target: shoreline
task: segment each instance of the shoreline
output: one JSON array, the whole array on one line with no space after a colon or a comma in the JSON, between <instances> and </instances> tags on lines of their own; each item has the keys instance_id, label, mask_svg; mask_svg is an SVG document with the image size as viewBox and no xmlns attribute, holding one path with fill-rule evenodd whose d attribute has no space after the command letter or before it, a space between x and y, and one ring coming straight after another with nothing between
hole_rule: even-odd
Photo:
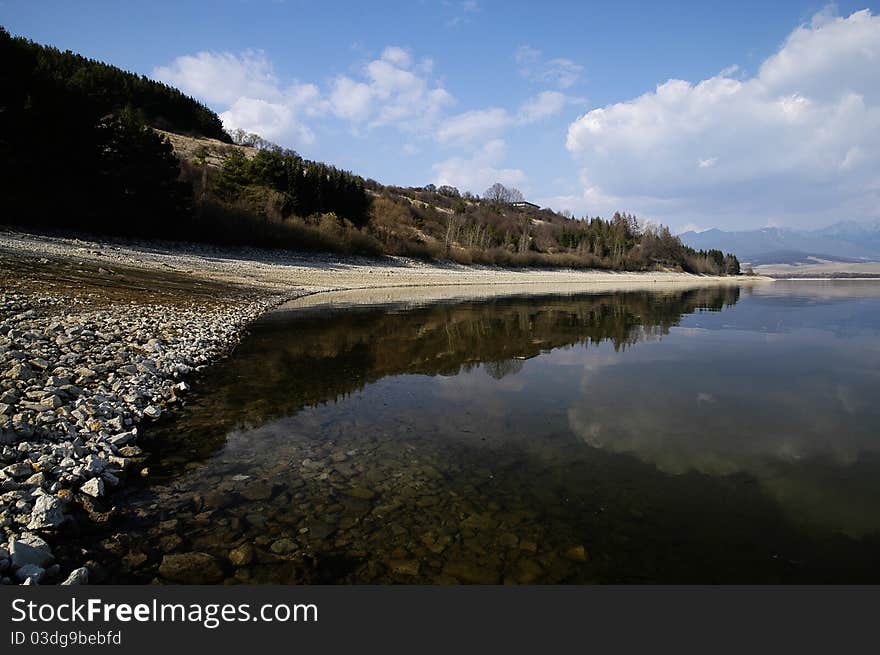
<instances>
[{"instance_id":1,"label":"shoreline","mask_svg":"<svg viewBox=\"0 0 880 655\"><path fill-rule=\"evenodd\" d=\"M668 272L630 273L544 269L518 269L425 262L395 258L373 259L187 245L101 241L0 231L0 440L0 582L5 584L88 583L88 566L62 569L55 559L50 542L77 534L77 515L104 522L112 513L113 490L121 488L129 476L149 474L142 468L147 455L138 446L138 427L173 412L190 388L186 380L232 352L254 320L294 300L308 298L304 304L322 305L343 293L373 304L394 297L414 302L433 302L452 298L568 291L679 288L687 286L762 284L773 280L760 277L710 277Z\"/></svg>"}]
</instances>

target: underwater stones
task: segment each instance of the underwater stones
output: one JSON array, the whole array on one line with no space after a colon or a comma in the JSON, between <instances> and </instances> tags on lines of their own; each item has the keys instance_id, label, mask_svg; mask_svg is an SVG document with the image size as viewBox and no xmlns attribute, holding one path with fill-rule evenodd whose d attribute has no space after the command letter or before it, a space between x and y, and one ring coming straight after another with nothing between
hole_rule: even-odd
<instances>
[{"instance_id":1,"label":"underwater stones","mask_svg":"<svg viewBox=\"0 0 880 655\"><path fill-rule=\"evenodd\" d=\"M392 573L408 576L418 576L420 571L420 564L417 560L409 559L393 559L388 562L388 566Z\"/></svg>"},{"instance_id":2,"label":"underwater stones","mask_svg":"<svg viewBox=\"0 0 880 655\"><path fill-rule=\"evenodd\" d=\"M248 543L245 543L229 551L228 558L231 564L236 567L241 567L249 565L254 559L254 548L252 544Z\"/></svg>"},{"instance_id":3,"label":"underwater stones","mask_svg":"<svg viewBox=\"0 0 880 655\"><path fill-rule=\"evenodd\" d=\"M272 543L270 547L271 552L281 555L289 554L299 549L299 546L296 541L289 538L282 538Z\"/></svg>"},{"instance_id":4,"label":"underwater stones","mask_svg":"<svg viewBox=\"0 0 880 655\"><path fill-rule=\"evenodd\" d=\"M250 501L264 501L270 499L274 490L274 486L266 481L258 481L244 487L240 492L241 496Z\"/></svg>"},{"instance_id":5,"label":"underwater stones","mask_svg":"<svg viewBox=\"0 0 880 655\"><path fill-rule=\"evenodd\" d=\"M498 541L499 545L505 548L511 549L515 549L519 544L519 538L515 534L509 533L504 533L499 536Z\"/></svg>"},{"instance_id":6,"label":"underwater stones","mask_svg":"<svg viewBox=\"0 0 880 655\"><path fill-rule=\"evenodd\" d=\"M334 526L326 522L317 520L309 523L308 528L308 534L311 539L322 541L327 539L336 529Z\"/></svg>"},{"instance_id":7,"label":"underwater stones","mask_svg":"<svg viewBox=\"0 0 880 655\"><path fill-rule=\"evenodd\" d=\"M364 500L371 500L376 496L375 492L365 487L356 486L351 488L346 493L353 498Z\"/></svg>"},{"instance_id":8,"label":"underwater stones","mask_svg":"<svg viewBox=\"0 0 880 655\"><path fill-rule=\"evenodd\" d=\"M588 555L584 546L582 545L574 545L576 546L571 546L565 549L562 554L565 559L575 562L586 562L588 558Z\"/></svg>"},{"instance_id":9,"label":"underwater stones","mask_svg":"<svg viewBox=\"0 0 880 655\"><path fill-rule=\"evenodd\" d=\"M159 545L163 552L169 553L174 551L182 545L183 540L178 534L169 534L159 539Z\"/></svg>"},{"instance_id":10,"label":"underwater stones","mask_svg":"<svg viewBox=\"0 0 880 655\"><path fill-rule=\"evenodd\" d=\"M162 578L174 582L184 584L208 584L220 582L225 576L223 569L217 559L204 552L190 552L178 554L164 555L159 568L159 573Z\"/></svg>"},{"instance_id":11,"label":"underwater stones","mask_svg":"<svg viewBox=\"0 0 880 655\"><path fill-rule=\"evenodd\" d=\"M526 558L518 559L514 565L511 574L514 581L518 584L532 584L538 581L545 572L538 562L532 559Z\"/></svg>"},{"instance_id":12,"label":"underwater stones","mask_svg":"<svg viewBox=\"0 0 880 655\"><path fill-rule=\"evenodd\" d=\"M462 528L476 530L492 529L498 524L489 513L476 513L469 516L461 522Z\"/></svg>"},{"instance_id":13,"label":"underwater stones","mask_svg":"<svg viewBox=\"0 0 880 655\"><path fill-rule=\"evenodd\" d=\"M500 577L500 572L491 567L480 564L472 560L466 560L461 559L446 561L442 569L442 573L464 583L490 585L498 584Z\"/></svg>"},{"instance_id":14,"label":"underwater stones","mask_svg":"<svg viewBox=\"0 0 880 655\"><path fill-rule=\"evenodd\" d=\"M520 540L519 545L519 549L522 551L533 555L537 553L538 548L537 544L533 541L527 540Z\"/></svg>"}]
</instances>

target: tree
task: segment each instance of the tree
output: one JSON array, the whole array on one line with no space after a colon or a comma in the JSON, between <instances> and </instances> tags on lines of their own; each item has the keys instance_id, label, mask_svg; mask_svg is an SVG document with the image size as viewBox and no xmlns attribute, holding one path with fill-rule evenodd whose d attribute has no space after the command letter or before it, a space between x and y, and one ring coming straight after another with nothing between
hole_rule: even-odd
<instances>
[{"instance_id":1,"label":"tree","mask_svg":"<svg viewBox=\"0 0 880 655\"><path fill-rule=\"evenodd\" d=\"M519 190L513 187L509 188L498 182L496 182L484 192L484 198L495 204L508 204L523 201L523 195Z\"/></svg>"}]
</instances>

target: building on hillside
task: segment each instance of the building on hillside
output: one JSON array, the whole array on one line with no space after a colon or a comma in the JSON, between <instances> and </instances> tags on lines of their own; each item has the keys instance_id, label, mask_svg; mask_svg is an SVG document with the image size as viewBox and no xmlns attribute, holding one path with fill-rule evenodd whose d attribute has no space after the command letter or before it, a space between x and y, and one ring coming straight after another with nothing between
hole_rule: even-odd
<instances>
[{"instance_id":1,"label":"building on hillside","mask_svg":"<svg viewBox=\"0 0 880 655\"><path fill-rule=\"evenodd\" d=\"M539 210L540 206L536 204L525 201L517 201L510 204L513 208L525 210Z\"/></svg>"}]
</instances>

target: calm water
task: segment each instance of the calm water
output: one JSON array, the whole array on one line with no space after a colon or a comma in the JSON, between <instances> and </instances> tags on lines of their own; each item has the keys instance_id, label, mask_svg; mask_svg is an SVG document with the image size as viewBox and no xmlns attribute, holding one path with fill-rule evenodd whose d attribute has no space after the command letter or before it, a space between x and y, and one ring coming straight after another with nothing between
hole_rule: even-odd
<instances>
[{"instance_id":1,"label":"calm water","mask_svg":"<svg viewBox=\"0 0 880 655\"><path fill-rule=\"evenodd\" d=\"M224 575L210 574L210 582L347 583L879 582L880 566L880 282L777 283L760 287L525 297L416 306L374 306L332 311L325 307L275 314L260 321L232 358L210 371L180 416L152 430L147 446L154 454L150 482L131 491L115 524L84 539L113 582L148 582L155 579L163 554L202 551L219 558Z\"/></svg>"}]
</instances>

